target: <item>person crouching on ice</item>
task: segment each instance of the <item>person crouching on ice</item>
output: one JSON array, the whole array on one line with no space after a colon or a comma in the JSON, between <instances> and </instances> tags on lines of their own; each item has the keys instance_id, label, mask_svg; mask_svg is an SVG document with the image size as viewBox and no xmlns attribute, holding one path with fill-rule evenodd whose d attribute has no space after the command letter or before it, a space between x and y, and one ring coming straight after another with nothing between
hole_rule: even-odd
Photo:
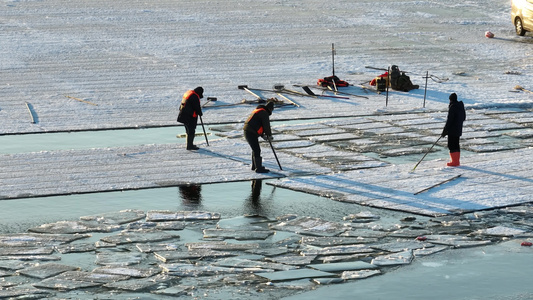
<instances>
[{"instance_id":1,"label":"person crouching on ice","mask_svg":"<svg viewBox=\"0 0 533 300\"><path fill-rule=\"evenodd\" d=\"M243 129L245 138L252 150L252 170L258 173L265 173L270 172L262 164L261 150L258 139L261 135L263 139L271 141L273 140L269 117L274 109L274 102L269 102L265 105L258 105L254 111L250 114L245 123Z\"/></svg>"},{"instance_id":2,"label":"person crouching on ice","mask_svg":"<svg viewBox=\"0 0 533 300\"><path fill-rule=\"evenodd\" d=\"M200 103L200 99L203 98L203 94L204 90L202 87L197 87L193 90L189 90L184 94L179 108L179 112L177 120L178 122L183 123L186 131L187 141L187 150L198 150L199 148L195 145L193 143L195 135L195 130L197 126L198 116L202 116L202 111Z\"/></svg>"},{"instance_id":3,"label":"person crouching on ice","mask_svg":"<svg viewBox=\"0 0 533 300\"><path fill-rule=\"evenodd\" d=\"M466 118L466 114L463 101L457 101L457 95L453 92L449 97L449 109L447 118L445 126L441 135L443 137L448 136L448 146L450 154L451 161L447 163L447 166L460 166L460 136L462 135L463 123Z\"/></svg>"}]
</instances>

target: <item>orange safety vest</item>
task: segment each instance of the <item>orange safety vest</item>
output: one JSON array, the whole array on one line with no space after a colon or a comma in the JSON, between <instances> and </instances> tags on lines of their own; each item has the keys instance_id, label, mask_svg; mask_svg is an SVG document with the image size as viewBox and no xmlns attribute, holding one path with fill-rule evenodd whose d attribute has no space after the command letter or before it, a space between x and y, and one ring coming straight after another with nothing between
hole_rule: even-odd
<instances>
[{"instance_id":1,"label":"orange safety vest","mask_svg":"<svg viewBox=\"0 0 533 300\"><path fill-rule=\"evenodd\" d=\"M257 113L261 111L267 111L263 108L258 108L254 110L251 114L246 122L248 123L255 115ZM260 127L257 131L258 134L261 135L262 135L264 130L262 125L261 127L260 125Z\"/></svg>"},{"instance_id":2,"label":"orange safety vest","mask_svg":"<svg viewBox=\"0 0 533 300\"><path fill-rule=\"evenodd\" d=\"M200 99L199 95L193 90L189 90L183 95L182 104L182 109L186 104L186 103L191 95L195 95ZM195 118L199 115L197 115L196 111L193 111L193 118Z\"/></svg>"}]
</instances>

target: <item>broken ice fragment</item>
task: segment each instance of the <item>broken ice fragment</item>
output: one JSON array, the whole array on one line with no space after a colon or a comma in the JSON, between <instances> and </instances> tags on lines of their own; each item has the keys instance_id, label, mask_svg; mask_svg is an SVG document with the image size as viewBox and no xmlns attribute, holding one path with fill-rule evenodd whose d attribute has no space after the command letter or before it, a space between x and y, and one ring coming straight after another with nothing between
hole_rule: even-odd
<instances>
[{"instance_id":1,"label":"broken ice fragment","mask_svg":"<svg viewBox=\"0 0 533 300\"><path fill-rule=\"evenodd\" d=\"M167 231L152 230L154 231L141 231L127 232L123 232L117 235L104 237L100 240L107 243L117 244L140 243L153 242L179 238L180 237L178 234L166 232Z\"/></svg>"},{"instance_id":2,"label":"broken ice fragment","mask_svg":"<svg viewBox=\"0 0 533 300\"><path fill-rule=\"evenodd\" d=\"M51 247L0 247L0 256L15 255L49 255L53 253L55 248Z\"/></svg>"},{"instance_id":3,"label":"broken ice fragment","mask_svg":"<svg viewBox=\"0 0 533 300\"><path fill-rule=\"evenodd\" d=\"M378 268L374 270L367 270L349 271L345 271L341 274L341 278L346 280L351 279L362 279L381 274L381 272Z\"/></svg>"},{"instance_id":4,"label":"broken ice fragment","mask_svg":"<svg viewBox=\"0 0 533 300\"><path fill-rule=\"evenodd\" d=\"M353 262L346 262L332 263L318 264L314 264L308 265L308 267L322 271L327 272L332 272L349 271L369 269L374 269L378 266L361 261L355 261Z\"/></svg>"},{"instance_id":5,"label":"broken ice fragment","mask_svg":"<svg viewBox=\"0 0 533 300\"><path fill-rule=\"evenodd\" d=\"M374 214L368 211L364 211L356 214L351 214L347 216L344 217L343 220L350 220L353 222L372 222L380 219L380 216Z\"/></svg>"},{"instance_id":6,"label":"broken ice fragment","mask_svg":"<svg viewBox=\"0 0 533 300\"><path fill-rule=\"evenodd\" d=\"M282 281L298 279L309 278L313 278L326 277L335 276L335 274L311 269L296 269L298 270L281 271L266 273L258 273L255 275L268 279L272 281Z\"/></svg>"},{"instance_id":7,"label":"broken ice fragment","mask_svg":"<svg viewBox=\"0 0 533 300\"><path fill-rule=\"evenodd\" d=\"M320 248L316 247L307 247L300 250L300 255L331 255L348 254L371 253L375 250L365 245L361 245L357 244L358 245L351 245L337 246Z\"/></svg>"},{"instance_id":8,"label":"broken ice fragment","mask_svg":"<svg viewBox=\"0 0 533 300\"><path fill-rule=\"evenodd\" d=\"M132 222L137 221L142 219L146 216L144 212L139 210L121 210L123 211L115 212L105 213L97 215L80 217L80 220L85 221L90 221L94 222L98 224L123 224Z\"/></svg>"},{"instance_id":9,"label":"broken ice fragment","mask_svg":"<svg viewBox=\"0 0 533 300\"><path fill-rule=\"evenodd\" d=\"M207 249L223 251L241 251L260 248L258 243L238 243L216 242L199 242L195 243L188 243L184 245L190 250L203 249Z\"/></svg>"},{"instance_id":10,"label":"broken ice fragment","mask_svg":"<svg viewBox=\"0 0 533 300\"><path fill-rule=\"evenodd\" d=\"M151 276L160 272L160 269L151 269L143 268L128 266L121 267L113 266L108 266L104 267L100 267L93 270L92 272L97 273L117 275L123 275L133 277L138 277L138 278Z\"/></svg>"},{"instance_id":11,"label":"broken ice fragment","mask_svg":"<svg viewBox=\"0 0 533 300\"><path fill-rule=\"evenodd\" d=\"M217 251L206 249L198 249L193 251L164 251L154 252L155 257L159 260L163 262L170 262L178 260L200 259L207 258L213 258L234 256L238 254L227 252Z\"/></svg>"},{"instance_id":12,"label":"broken ice fragment","mask_svg":"<svg viewBox=\"0 0 533 300\"><path fill-rule=\"evenodd\" d=\"M296 267L288 265L251 260L246 259L234 258L230 258L220 261L216 262L212 265L224 267L243 268L255 268L275 270L277 271L284 270L289 270L296 269Z\"/></svg>"},{"instance_id":13,"label":"broken ice fragment","mask_svg":"<svg viewBox=\"0 0 533 300\"><path fill-rule=\"evenodd\" d=\"M120 230L121 227L118 225L92 224L88 222L78 221L60 221L58 222L52 223L40 225L40 226L28 229L29 232L41 233L60 234L88 233L89 232L108 232Z\"/></svg>"},{"instance_id":14,"label":"broken ice fragment","mask_svg":"<svg viewBox=\"0 0 533 300\"><path fill-rule=\"evenodd\" d=\"M72 279L65 279L54 277L52 277L33 284L34 287L41 288L54 289L58 290L67 291L79 289L84 288L96 287L101 285L101 283L81 281L76 280Z\"/></svg>"},{"instance_id":15,"label":"broken ice fragment","mask_svg":"<svg viewBox=\"0 0 533 300\"><path fill-rule=\"evenodd\" d=\"M298 218L282 222L271 226L271 229L283 231L288 231L303 234L322 236L335 236L349 229L343 225L339 223L332 222L323 220L318 218L304 217L298 217Z\"/></svg>"},{"instance_id":16,"label":"broken ice fragment","mask_svg":"<svg viewBox=\"0 0 533 300\"><path fill-rule=\"evenodd\" d=\"M371 263L374 265L379 266L384 266L399 265L410 264L414 257L413 255L413 251L411 250L406 250L406 251L395 253L389 255L379 256L373 259Z\"/></svg>"},{"instance_id":17,"label":"broken ice fragment","mask_svg":"<svg viewBox=\"0 0 533 300\"><path fill-rule=\"evenodd\" d=\"M132 291L139 291L151 288L165 282L167 282L174 279L166 275L159 274L155 276L147 278L129 279L131 280L118 281L105 284L104 286L108 288L118 289Z\"/></svg>"},{"instance_id":18,"label":"broken ice fragment","mask_svg":"<svg viewBox=\"0 0 533 300\"><path fill-rule=\"evenodd\" d=\"M78 253L94 251L96 250L96 245L93 243L78 243L74 244L75 243L71 244L61 245L55 246L55 248L58 252L62 254L71 253Z\"/></svg>"},{"instance_id":19,"label":"broken ice fragment","mask_svg":"<svg viewBox=\"0 0 533 300\"><path fill-rule=\"evenodd\" d=\"M307 265L311 263L316 257L316 255L303 256L294 254L289 254L287 255L282 255L268 258L270 257L265 258L265 260L271 261L284 264L300 266Z\"/></svg>"},{"instance_id":20,"label":"broken ice fragment","mask_svg":"<svg viewBox=\"0 0 533 300\"><path fill-rule=\"evenodd\" d=\"M373 238L348 237L315 237L305 236L301 238L301 244L304 244L323 247L328 246L336 246L345 245L362 244L373 243L377 242L377 239Z\"/></svg>"},{"instance_id":21,"label":"broken ice fragment","mask_svg":"<svg viewBox=\"0 0 533 300\"><path fill-rule=\"evenodd\" d=\"M47 234L25 233L20 234L4 234L0 235L0 247L14 247L49 246L68 243L81 239L92 237L88 234Z\"/></svg>"},{"instance_id":22,"label":"broken ice fragment","mask_svg":"<svg viewBox=\"0 0 533 300\"><path fill-rule=\"evenodd\" d=\"M244 230L222 229L204 229L204 238L222 238L226 239L247 240L264 240L275 232L272 231L264 230L259 231L257 230L248 231L250 230Z\"/></svg>"},{"instance_id":23,"label":"broken ice fragment","mask_svg":"<svg viewBox=\"0 0 533 300\"><path fill-rule=\"evenodd\" d=\"M475 232L477 234L492 236L509 237L516 236L525 233L526 231L524 230L513 228L502 226L491 227L493 228L482 229Z\"/></svg>"},{"instance_id":24,"label":"broken ice fragment","mask_svg":"<svg viewBox=\"0 0 533 300\"><path fill-rule=\"evenodd\" d=\"M116 266L126 266L130 265L139 264L143 258L143 255L140 253L134 253L128 252L124 253L110 252L104 252L100 253L97 253L97 257L95 263L99 265Z\"/></svg>"},{"instance_id":25,"label":"broken ice fragment","mask_svg":"<svg viewBox=\"0 0 533 300\"><path fill-rule=\"evenodd\" d=\"M46 263L48 264L43 264L16 271L18 272L16 273L31 277L42 279L54 276L67 271L74 271L79 269L78 267L74 267L60 264L52 263Z\"/></svg>"},{"instance_id":26,"label":"broken ice fragment","mask_svg":"<svg viewBox=\"0 0 533 300\"><path fill-rule=\"evenodd\" d=\"M183 221L206 220L217 220L221 218L219 213L206 212L198 211L178 211L176 212L164 210L154 210L152 211L148 211L146 217L146 221L156 222L161 221Z\"/></svg>"}]
</instances>

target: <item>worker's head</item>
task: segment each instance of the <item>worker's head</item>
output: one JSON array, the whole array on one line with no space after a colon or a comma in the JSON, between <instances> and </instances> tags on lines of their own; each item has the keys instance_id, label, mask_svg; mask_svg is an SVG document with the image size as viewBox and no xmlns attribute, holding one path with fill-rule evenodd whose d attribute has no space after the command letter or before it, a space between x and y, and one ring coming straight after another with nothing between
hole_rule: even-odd
<instances>
[{"instance_id":1,"label":"worker's head","mask_svg":"<svg viewBox=\"0 0 533 300\"><path fill-rule=\"evenodd\" d=\"M271 114L274 109L274 102L270 101L266 104L266 107L269 111Z\"/></svg>"},{"instance_id":2,"label":"worker's head","mask_svg":"<svg viewBox=\"0 0 533 300\"><path fill-rule=\"evenodd\" d=\"M457 102L457 97L456 93L451 93L453 94L450 94L449 98L450 102Z\"/></svg>"},{"instance_id":3,"label":"worker's head","mask_svg":"<svg viewBox=\"0 0 533 300\"><path fill-rule=\"evenodd\" d=\"M203 98L203 94L204 90L202 87L196 87L194 90L195 93L198 94L199 97L202 98Z\"/></svg>"}]
</instances>

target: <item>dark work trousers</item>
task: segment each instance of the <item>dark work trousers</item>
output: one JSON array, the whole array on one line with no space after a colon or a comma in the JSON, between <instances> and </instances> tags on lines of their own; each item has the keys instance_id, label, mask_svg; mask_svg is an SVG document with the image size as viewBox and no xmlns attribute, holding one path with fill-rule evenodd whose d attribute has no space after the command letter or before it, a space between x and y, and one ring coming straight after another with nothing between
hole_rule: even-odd
<instances>
[{"instance_id":1,"label":"dark work trousers","mask_svg":"<svg viewBox=\"0 0 533 300\"><path fill-rule=\"evenodd\" d=\"M252 168L255 169L255 162L260 160L261 153L261 149L260 147L258 138L256 134L245 131L244 133L246 141L247 141L250 146L252 150Z\"/></svg>"},{"instance_id":2,"label":"dark work trousers","mask_svg":"<svg viewBox=\"0 0 533 300\"><path fill-rule=\"evenodd\" d=\"M195 131L197 124L196 124L192 122L190 123L184 123L185 131L186 129L187 139L187 147L189 147L193 146L193 142L195 135Z\"/></svg>"},{"instance_id":3,"label":"dark work trousers","mask_svg":"<svg viewBox=\"0 0 533 300\"><path fill-rule=\"evenodd\" d=\"M451 153L456 152L460 152L460 143L459 145L460 136L452 136L448 135L448 144L449 152Z\"/></svg>"}]
</instances>

